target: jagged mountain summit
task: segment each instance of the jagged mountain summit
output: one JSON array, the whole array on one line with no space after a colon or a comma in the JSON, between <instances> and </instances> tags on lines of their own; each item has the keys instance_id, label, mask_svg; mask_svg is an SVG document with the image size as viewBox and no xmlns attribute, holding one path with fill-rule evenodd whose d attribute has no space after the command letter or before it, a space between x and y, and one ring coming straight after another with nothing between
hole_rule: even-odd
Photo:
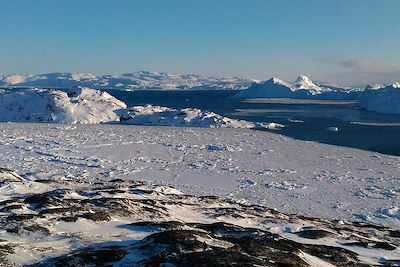
<instances>
[{"instance_id":1,"label":"jagged mountain summit","mask_svg":"<svg viewBox=\"0 0 400 267\"><path fill-rule=\"evenodd\" d=\"M326 90L330 88L325 88L320 86L315 83L308 77L304 75L300 75L294 83L297 89L307 89L312 91L315 93L321 93L321 92Z\"/></svg>"},{"instance_id":2,"label":"jagged mountain summit","mask_svg":"<svg viewBox=\"0 0 400 267\"><path fill-rule=\"evenodd\" d=\"M139 72L129 73L119 75L115 74L98 76L93 74L81 73L54 73L35 75L0 75L0 86L4 86L19 87L17 86L27 87L31 86L40 87L67 88L81 86L102 89L117 89L126 90L149 89L177 89L181 90L200 89L230 89L234 90L245 89L257 80L234 77L209 77L191 74L179 74L163 73L144 71Z\"/></svg>"}]
</instances>

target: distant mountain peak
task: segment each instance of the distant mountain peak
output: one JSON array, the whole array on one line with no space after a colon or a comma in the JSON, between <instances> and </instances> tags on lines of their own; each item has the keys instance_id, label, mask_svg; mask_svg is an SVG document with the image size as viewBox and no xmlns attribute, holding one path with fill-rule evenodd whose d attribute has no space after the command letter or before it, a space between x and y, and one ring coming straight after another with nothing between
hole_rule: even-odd
<instances>
[{"instance_id":1,"label":"distant mountain peak","mask_svg":"<svg viewBox=\"0 0 400 267\"><path fill-rule=\"evenodd\" d=\"M321 91L322 89L322 88L313 82L309 77L304 75L300 75L294 83L298 89L310 89L318 91Z\"/></svg>"}]
</instances>

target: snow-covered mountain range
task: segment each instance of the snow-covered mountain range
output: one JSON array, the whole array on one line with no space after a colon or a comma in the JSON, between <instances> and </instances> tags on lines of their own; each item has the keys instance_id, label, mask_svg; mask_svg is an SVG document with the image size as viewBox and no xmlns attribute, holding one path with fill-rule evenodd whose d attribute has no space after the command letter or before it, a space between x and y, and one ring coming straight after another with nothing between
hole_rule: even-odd
<instances>
[{"instance_id":1,"label":"snow-covered mountain range","mask_svg":"<svg viewBox=\"0 0 400 267\"><path fill-rule=\"evenodd\" d=\"M100 89L143 90L149 89L168 90L185 90L218 89L238 90L236 98L285 98L308 99L351 100L356 100L360 102L360 107L372 111L387 113L400 114L400 83L385 85L368 85L363 88L343 88L335 86L327 85L312 81L308 76L301 75L293 82L287 82L277 78L272 78L265 81L234 77L230 78L216 77L208 77L197 75L191 75L173 74L142 71L138 72L119 75L111 75L97 76L92 74L76 73L55 73L39 75L0 75L0 87L7 88L55 88L68 90L72 88L85 87ZM23 94L37 94L37 91L27 91ZM32 104L22 108L25 110L32 108ZM7 101L2 96L2 102ZM4 109L3 105L0 110Z\"/></svg>"},{"instance_id":2,"label":"snow-covered mountain range","mask_svg":"<svg viewBox=\"0 0 400 267\"><path fill-rule=\"evenodd\" d=\"M118 75L107 75L99 76L91 74L81 73L55 73L35 75L0 75L0 86L18 86L23 87L32 86L62 88L68 88L80 86L102 89L118 89L125 90L148 89L178 89L182 90L195 89L231 89L233 90L244 89L258 80L234 77L207 77L199 75L189 74L179 74L163 73L144 71L129 73Z\"/></svg>"}]
</instances>

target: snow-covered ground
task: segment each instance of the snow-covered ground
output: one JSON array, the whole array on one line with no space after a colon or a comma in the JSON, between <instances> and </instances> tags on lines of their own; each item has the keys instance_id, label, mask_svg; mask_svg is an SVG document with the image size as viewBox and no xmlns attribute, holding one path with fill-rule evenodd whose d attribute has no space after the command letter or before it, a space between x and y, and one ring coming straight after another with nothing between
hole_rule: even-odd
<instances>
[{"instance_id":1,"label":"snow-covered ground","mask_svg":"<svg viewBox=\"0 0 400 267\"><path fill-rule=\"evenodd\" d=\"M192 74L183 74L163 73L144 71L129 73L118 75L117 74L100 76L92 74L82 73L54 73L34 75L23 75L19 74L11 75L0 75L0 86L26 86L64 88L68 88L80 86L102 89L109 89L111 88L124 90L157 89L165 90L178 89L234 89L234 90L247 88L252 83L257 80L234 77L208 77Z\"/></svg>"},{"instance_id":2,"label":"snow-covered ground","mask_svg":"<svg viewBox=\"0 0 400 267\"><path fill-rule=\"evenodd\" d=\"M0 189L0 266L12 263L19 265L41 262L38 266L64 266L68 264L90 264L114 262L114 266L138 264L143 267L146 262L183 262L200 261L210 264L209 260L241 264L248 263L264 265L263 257L282 263L295 263L299 266L325 266L360 263L375 264L397 264L400 254L398 241L400 225L399 158L366 151L296 140L272 133L247 129L162 127L120 125L88 125L1 123L0 128L0 167ZM369 225L376 224L392 228ZM310 216L318 219L301 217Z\"/></svg>"},{"instance_id":3,"label":"snow-covered ground","mask_svg":"<svg viewBox=\"0 0 400 267\"><path fill-rule=\"evenodd\" d=\"M0 143L1 149L0 166L14 170L28 179L63 179L67 178L86 179L135 179L168 183L192 193L213 194L253 203L261 204L286 212L318 217L352 220L360 219L393 227L399 227L399 214L396 210L399 205L400 188L398 183L400 162L398 157L353 149L297 140L273 133L243 129L222 129L153 127L113 125L66 125L20 124L9 123L0 125L2 136Z\"/></svg>"}]
</instances>

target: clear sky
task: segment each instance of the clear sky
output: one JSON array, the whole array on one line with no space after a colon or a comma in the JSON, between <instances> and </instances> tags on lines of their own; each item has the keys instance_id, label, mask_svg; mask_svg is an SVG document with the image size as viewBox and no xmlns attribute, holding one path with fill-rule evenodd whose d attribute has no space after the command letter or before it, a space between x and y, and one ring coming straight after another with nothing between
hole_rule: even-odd
<instances>
[{"instance_id":1,"label":"clear sky","mask_svg":"<svg viewBox=\"0 0 400 267\"><path fill-rule=\"evenodd\" d=\"M361 84L369 82L391 82L400 79L400 0L395 0L0 0L0 73L6 74L15 73L86 72L98 74L121 73L144 70L212 75L240 76L263 79L273 76L292 81L300 74L305 74L316 80L340 84Z\"/></svg>"}]
</instances>

